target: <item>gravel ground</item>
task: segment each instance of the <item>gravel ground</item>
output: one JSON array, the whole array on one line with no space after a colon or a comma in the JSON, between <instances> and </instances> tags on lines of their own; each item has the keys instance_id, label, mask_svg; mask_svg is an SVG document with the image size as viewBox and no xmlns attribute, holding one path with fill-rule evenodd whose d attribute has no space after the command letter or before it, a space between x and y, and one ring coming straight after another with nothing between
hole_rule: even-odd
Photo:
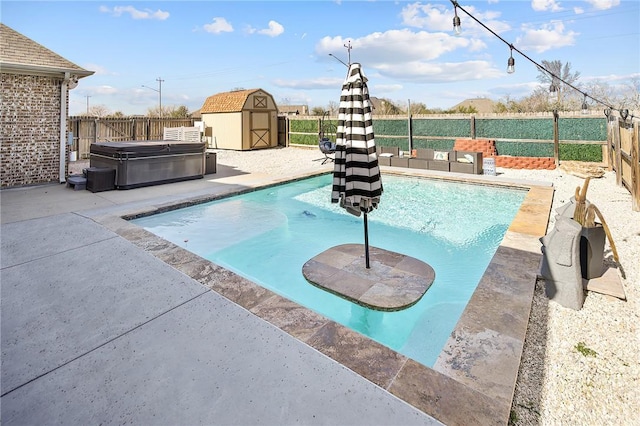
<instances>
[{"instance_id":1,"label":"gravel ground","mask_svg":"<svg viewBox=\"0 0 640 426\"><path fill-rule=\"evenodd\" d=\"M583 308L578 312L548 301L544 293L544 281L537 283L522 361L512 408L512 425L640 425L638 410L640 406L640 334L637 327L640 322L640 212L632 212L630 193L616 184L614 172L606 172L602 178L592 178L586 198L600 209L609 227L620 258L619 270L628 301L623 301L592 292L588 293ZM316 148L310 149L289 147L245 152L218 150L218 164L235 167L247 172L286 175L327 167L320 164L323 156ZM549 230L554 226L555 210L570 200L577 186L583 186L584 180L558 169L554 170L520 170L497 168L498 175L508 178L553 182L555 192ZM614 266L608 242L605 248L605 263Z\"/></svg>"},{"instance_id":2,"label":"gravel ground","mask_svg":"<svg viewBox=\"0 0 640 426\"><path fill-rule=\"evenodd\" d=\"M607 171L602 178L591 179L586 198L599 208L611 232L619 257L622 282L627 298L627 302L592 292L588 292L583 308L579 311L568 309L547 300L544 294L544 281L538 281L527 336L512 409L513 424L640 425L638 410L640 406L640 341L638 327L640 319L640 212L632 212L630 192L616 185L616 175ZM552 171L542 171L498 169L504 176L554 182L555 192L549 230L553 227L555 209L569 201L577 186L582 186L584 181L559 169ZM608 242L605 247L605 264L615 266Z\"/></svg>"}]
</instances>

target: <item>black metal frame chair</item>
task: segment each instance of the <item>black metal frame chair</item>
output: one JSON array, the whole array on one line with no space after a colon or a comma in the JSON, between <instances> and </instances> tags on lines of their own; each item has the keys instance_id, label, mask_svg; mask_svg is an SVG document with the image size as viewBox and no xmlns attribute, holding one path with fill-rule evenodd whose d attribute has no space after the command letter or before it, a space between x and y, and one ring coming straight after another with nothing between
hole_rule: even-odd
<instances>
[{"instance_id":1,"label":"black metal frame chair","mask_svg":"<svg viewBox=\"0 0 640 426\"><path fill-rule=\"evenodd\" d=\"M321 164L324 164L329 161L334 161L334 159L328 155L335 153L336 149L336 144L328 138L324 137L319 140L319 149L326 157L316 160L317 161L323 160Z\"/></svg>"}]
</instances>

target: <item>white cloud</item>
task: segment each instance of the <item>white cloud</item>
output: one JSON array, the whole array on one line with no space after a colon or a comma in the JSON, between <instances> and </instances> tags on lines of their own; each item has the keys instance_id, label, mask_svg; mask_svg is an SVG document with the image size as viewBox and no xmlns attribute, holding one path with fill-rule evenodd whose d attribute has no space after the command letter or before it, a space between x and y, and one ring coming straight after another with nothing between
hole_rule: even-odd
<instances>
[{"instance_id":1,"label":"white cloud","mask_svg":"<svg viewBox=\"0 0 640 426\"><path fill-rule=\"evenodd\" d=\"M276 37L284 33L284 27L279 23L275 21L271 20L268 24L268 28L256 31L260 34L266 35L272 37Z\"/></svg>"},{"instance_id":2,"label":"white cloud","mask_svg":"<svg viewBox=\"0 0 640 426\"><path fill-rule=\"evenodd\" d=\"M559 3L555 0L531 0L531 6L534 11L550 11L555 12L563 10Z\"/></svg>"},{"instance_id":3,"label":"white cloud","mask_svg":"<svg viewBox=\"0 0 640 426\"><path fill-rule=\"evenodd\" d=\"M487 47L486 43L484 41L476 39L470 39L469 50L469 51L474 52L485 50Z\"/></svg>"},{"instance_id":4,"label":"white cloud","mask_svg":"<svg viewBox=\"0 0 640 426\"><path fill-rule=\"evenodd\" d=\"M522 50L530 50L541 53L551 49L567 46L575 45L575 38L579 33L572 31L565 31L564 24L560 21L552 21L551 23L542 25L539 29L532 28L528 25L523 25L523 36L517 38L516 43Z\"/></svg>"},{"instance_id":5,"label":"white cloud","mask_svg":"<svg viewBox=\"0 0 640 426\"><path fill-rule=\"evenodd\" d=\"M415 3L405 6L402 10L401 15L404 25L433 31L452 32L453 28L452 24L454 15L453 9L449 9L442 5L423 4L419 3ZM473 6L465 6L465 10L474 16L498 34L502 33L511 29L509 24L498 19L502 13L495 11L482 11L478 10ZM491 35L463 12L459 10L458 15L461 19L464 36L479 36L488 37Z\"/></svg>"},{"instance_id":6,"label":"white cloud","mask_svg":"<svg viewBox=\"0 0 640 426\"><path fill-rule=\"evenodd\" d=\"M352 59L373 65L377 63L383 63L396 61L403 62L415 60L433 60L446 53L471 46L472 42L466 38L456 37L447 33L431 33L423 31L416 32L406 29L401 30L394 30L373 33L357 39L345 39L339 36L335 37L324 37L316 45L315 51L320 57L325 56L331 53L342 58L346 56L344 46L349 40L353 46Z\"/></svg>"},{"instance_id":7,"label":"white cloud","mask_svg":"<svg viewBox=\"0 0 640 426\"><path fill-rule=\"evenodd\" d=\"M574 7L574 13L578 15L584 13L584 9L580 7Z\"/></svg>"},{"instance_id":8,"label":"white cloud","mask_svg":"<svg viewBox=\"0 0 640 426\"><path fill-rule=\"evenodd\" d=\"M206 24L203 27L205 31L211 33L215 34L219 34L223 32L233 32L233 27L225 18L221 17L213 17L212 23Z\"/></svg>"},{"instance_id":9,"label":"white cloud","mask_svg":"<svg viewBox=\"0 0 640 426\"><path fill-rule=\"evenodd\" d=\"M588 3L592 5L595 9L600 10L605 10L610 9L619 5L620 4L620 0L586 0Z\"/></svg>"},{"instance_id":10,"label":"white cloud","mask_svg":"<svg viewBox=\"0 0 640 426\"><path fill-rule=\"evenodd\" d=\"M102 95L110 95L118 93L118 89L108 85L101 85L103 86L98 86L90 88L91 93Z\"/></svg>"},{"instance_id":11,"label":"white cloud","mask_svg":"<svg viewBox=\"0 0 640 426\"><path fill-rule=\"evenodd\" d=\"M450 31L452 27L453 12L448 10L444 5L433 5L429 4L413 3L404 7L401 12L402 21L403 25L419 28L424 28L437 31Z\"/></svg>"},{"instance_id":12,"label":"white cloud","mask_svg":"<svg viewBox=\"0 0 640 426\"><path fill-rule=\"evenodd\" d=\"M100 6L99 11L103 13L109 13L116 17L122 16L124 14L129 14L133 20L139 20L149 19L160 20L164 20L168 19L170 15L169 12L166 12L159 9L155 11L149 9L139 10L132 6L117 6L112 9L105 6Z\"/></svg>"},{"instance_id":13,"label":"white cloud","mask_svg":"<svg viewBox=\"0 0 640 426\"><path fill-rule=\"evenodd\" d=\"M406 81L410 81L424 83L435 83L494 78L498 77L503 74L502 71L494 67L489 63L485 61L471 61L452 63L441 63L423 62L413 61L415 62L400 64L390 63L376 67L380 74L390 78Z\"/></svg>"},{"instance_id":14,"label":"white cloud","mask_svg":"<svg viewBox=\"0 0 640 426\"><path fill-rule=\"evenodd\" d=\"M365 64L369 77L376 75L397 81L434 82L443 82L489 78L495 78L503 74L503 71L496 68L487 60L472 60L464 62L436 62L442 55L461 49L466 49L473 53L487 48L486 44L481 40L456 37L448 33L419 31L415 32L408 29L394 30L379 33L373 33L359 39L344 39L340 37L325 37L318 42L315 50L318 57L325 57L330 53L346 61L345 42L350 41L352 46L351 59Z\"/></svg>"}]
</instances>

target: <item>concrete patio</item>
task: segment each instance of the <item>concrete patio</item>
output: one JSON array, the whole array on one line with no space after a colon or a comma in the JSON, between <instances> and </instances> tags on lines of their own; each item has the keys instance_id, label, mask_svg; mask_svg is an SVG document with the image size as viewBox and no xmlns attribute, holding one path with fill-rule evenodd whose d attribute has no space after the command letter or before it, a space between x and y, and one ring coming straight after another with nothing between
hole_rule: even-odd
<instances>
[{"instance_id":1,"label":"concrete patio","mask_svg":"<svg viewBox=\"0 0 640 426\"><path fill-rule=\"evenodd\" d=\"M218 173L199 180L124 191L101 192L77 191L56 184L1 191L2 373L1 419L3 424L395 424L436 424L440 423L352 371L144 251L97 222L95 217L104 217L150 205L160 206L182 199L234 191L263 181L265 176L249 176L220 165Z\"/></svg>"}]
</instances>

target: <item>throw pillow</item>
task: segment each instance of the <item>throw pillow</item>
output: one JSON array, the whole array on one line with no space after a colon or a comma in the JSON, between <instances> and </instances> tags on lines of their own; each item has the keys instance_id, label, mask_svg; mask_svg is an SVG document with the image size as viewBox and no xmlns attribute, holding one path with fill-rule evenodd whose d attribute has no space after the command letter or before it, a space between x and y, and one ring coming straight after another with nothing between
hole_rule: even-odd
<instances>
[{"instance_id":1,"label":"throw pillow","mask_svg":"<svg viewBox=\"0 0 640 426\"><path fill-rule=\"evenodd\" d=\"M448 161L449 157L449 153L447 152L438 151L434 151L434 160L439 160Z\"/></svg>"}]
</instances>

